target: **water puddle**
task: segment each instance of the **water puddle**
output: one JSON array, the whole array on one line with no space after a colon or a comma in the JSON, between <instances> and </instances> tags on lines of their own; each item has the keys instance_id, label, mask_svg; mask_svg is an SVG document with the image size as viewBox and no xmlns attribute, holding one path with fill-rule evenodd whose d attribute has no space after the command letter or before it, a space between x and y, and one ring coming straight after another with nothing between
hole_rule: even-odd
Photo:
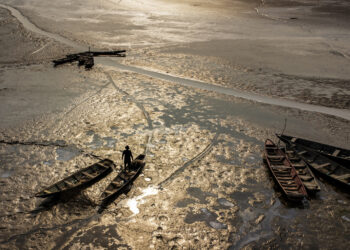
<instances>
[{"instance_id":1,"label":"water puddle","mask_svg":"<svg viewBox=\"0 0 350 250\"><path fill-rule=\"evenodd\" d=\"M140 211L138 207L139 204L143 204L145 202L144 199L146 197L151 195L155 195L159 192L158 188L152 186L150 187L145 188L147 189L142 190L142 194L134 198L130 199L126 202L126 204L133 213L135 215L139 213Z\"/></svg>"},{"instance_id":2,"label":"water puddle","mask_svg":"<svg viewBox=\"0 0 350 250\"><path fill-rule=\"evenodd\" d=\"M111 148L115 148L115 147L117 140L111 137L105 137L101 138L106 142L106 147Z\"/></svg>"},{"instance_id":3,"label":"water puddle","mask_svg":"<svg viewBox=\"0 0 350 250\"><path fill-rule=\"evenodd\" d=\"M0 177L3 178L7 178L11 176L14 172L14 170L6 170L2 171L2 172Z\"/></svg>"},{"instance_id":4,"label":"water puddle","mask_svg":"<svg viewBox=\"0 0 350 250\"><path fill-rule=\"evenodd\" d=\"M200 213L193 213L191 212L186 215L185 220L184 218L185 223L190 224L200 221L201 221L205 222L207 226L220 230L221 229L227 229L227 225L218 221L217 219L218 215L210 211L206 208L201 208L200 211Z\"/></svg>"},{"instance_id":5,"label":"water puddle","mask_svg":"<svg viewBox=\"0 0 350 250\"><path fill-rule=\"evenodd\" d=\"M226 207L234 207L235 205L229 201L224 198L219 198L218 201L219 204Z\"/></svg>"},{"instance_id":6,"label":"water puddle","mask_svg":"<svg viewBox=\"0 0 350 250\"><path fill-rule=\"evenodd\" d=\"M68 146L70 147L61 148L57 148L56 151L57 156L56 159L60 161L68 161L79 155L81 153L80 150L73 146Z\"/></svg>"}]
</instances>

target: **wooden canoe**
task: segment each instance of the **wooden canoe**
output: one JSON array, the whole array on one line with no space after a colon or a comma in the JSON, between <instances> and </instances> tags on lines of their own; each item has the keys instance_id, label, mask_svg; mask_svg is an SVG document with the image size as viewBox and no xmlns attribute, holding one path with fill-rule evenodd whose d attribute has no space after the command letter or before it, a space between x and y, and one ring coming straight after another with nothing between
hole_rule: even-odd
<instances>
[{"instance_id":1,"label":"wooden canoe","mask_svg":"<svg viewBox=\"0 0 350 250\"><path fill-rule=\"evenodd\" d=\"M288 199L295 201L300 201L307 197L307 192L302 182L297 173L297 172L288 159L285 154L274 142L269 139L265 140L265 149L264 156L267 164L274 178L274 179Z\"/></svg>"},{"instance_id":2,"label":"wooden canoe","mask_svg":"<svg viewBox=\"0 0 350 250\"><path fill-rule=\"evenodd\" d=\"M38 197L46 197L63 193L64 192L71 191L77 189L85 188L93 184L97 181L105 177L112 171L112 167L116 165L112 161L108 159L104 159L85 168L81 170L50 186L37 193L35 196Z\"/></svg>"},{"instance_id":3,"label":"wooden canoe","mask_svg":"<svg viewBox=\"0 0 350 250\"><path fill-rule=\"evenodd\" d=\"M300 144L301 145L316 151L330 158L334 161L350 169L350 150L341 148L312 141L300 138L290 136L286 135L277 135L280 139L286 143Z\"/></svg>"},{"instance_id":4,"label":"wooden canoe","mask_svg":"<svg viewBox=\"0 0 350 250\"><path fill-rule=\"evenodd\" d=\"M285 152L288 159L297 172L298 175L302 181L308 193L308 194L312 195L321 190L316 178L313 173L308 166L308 164L291 149L289 145L287 145Z\"/></svg>"},{"instance_id":5,"label":"wooden canoe","mask_svg":"<svg viewBox=\"0 0 350 250\"><path fill-rule=\"evenodd\" d=\"M121 171L111 182L107 187L103 193L102 192L101 198L103 201L102 203L106 202L111 199L116 198L123 193L129 189L134 181L139 175L142 171L142 170L145 165L145 160L144 162L145 155L140 154L136 159L132 161L130 169Z\"/></svg>"},{"instance_id":6,"label":"wooden canoe","mask_svg":"<svg viewBox=\"0 0 350 250\"><path fill-rule=\"evenodd\" d=\"M350 169L343 166L323 155L299 144L291 144L291 148L308 164L311 169L323 177L341 188L342 188L348 192L350 191Z\"/></svg>"}]
</instances>

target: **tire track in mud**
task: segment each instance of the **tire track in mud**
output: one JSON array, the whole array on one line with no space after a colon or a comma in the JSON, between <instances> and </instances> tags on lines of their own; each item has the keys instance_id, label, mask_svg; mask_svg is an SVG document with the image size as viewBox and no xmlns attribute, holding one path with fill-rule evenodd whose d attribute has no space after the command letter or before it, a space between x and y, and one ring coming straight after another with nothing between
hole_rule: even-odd
<instances>
[{"instance_id":1,"label":"tire track in mud","mask_svg":"<svg viewBox=\"0 0 350 250\"><path fill-rule=\"evenodd\" d=\"M220 133L221 132L217 131L210 144L209 144L198 154L191 159L187 161L184 165L180 167L176 170L169 176L158 184L159 188L163 188L163 185L167 184L173 180L182 172L189 166L195 162L200 160L209 153L215 144L217 143Z\"/></svg>"},{"instance_id":2,"label":"tire track in mud","mask_svg":"<svg viewBox=\"0 0 350 250\"><path fill-rule=\"evenodd\" d=\"M146 142L147 140L146 144L144 154L147 155L149 147L149 145L151 142L153 138L153 122L149 114L144 107L142 103L139 102L134 98L127 92L117 86L114 81L110 74L111 73L105 72L105 76L106 75L110 82L117 91L122 93L123 94L128 98L130 102L134 103L142 112L146 120L148 125L148 130L149 128L150 132L147 137Z\"/></svg>"}]
</instances>

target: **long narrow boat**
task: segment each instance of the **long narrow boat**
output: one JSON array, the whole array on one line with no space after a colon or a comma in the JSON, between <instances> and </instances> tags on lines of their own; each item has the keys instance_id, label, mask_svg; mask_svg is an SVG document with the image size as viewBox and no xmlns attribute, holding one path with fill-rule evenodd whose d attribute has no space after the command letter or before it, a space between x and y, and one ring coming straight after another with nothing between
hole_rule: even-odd
<instances>
[{"instance_id":1,"label":"long narrow boat","mask_svg":"<svg viewBox=\"0 0 350 250\"><path fill-rule=\"evenodd\" d=\"M341 148L312 141L300 138L290 136L286 135L278 135L276 134L280 139L286 143L290 143L297 144L301 145L316 151L330 158L334 161L350 169L350 150Z\"/></svg>"},{"instance_id":2,"label":"long narrow boat","mask_svg":"<svg viewBox=\"0 0 350 250\"><path fill-rule=\"evenodd\" d=\"M342 188L348 192L350 191L350 169L343 166L321 154L315 151L309 149L299 144L290 144L291 148L308 164L311 169L322 176L326 179Z\"/></svg>"},{"instance_id":3,"label":"long narrow boat","mask_svg":"<svg viewBox=\"0 0 350 250\"><path fill-rule=\"evenodd\" d=\"M85 168L48 187L39 192L34 196L39 197L46 197L63 193L69 191L85 188L93 184L108 175L112 171L112 167L116 165L112 161L108 159L104 159Z\"/></svg>"},{"instance_id":4,"label":"long narrow boat","mask_svg":"<svg viewBox=\"0 0 350 250\"><path fill-rule=\"evenodd\" d=\"M118 174L116 178L112 180L105 190L101 195L102 203L105 203L114 198L116 198L123 193L129 189L133 182L139 175L142 171L142 170L145 165L145 155L141 154L132 161L131 166L129 170L124 170Z\"/></svg>"},{"instance_id":5,"label":"long narrow boat","mask_svg":"<svg viewBox=\"0 0 350 250\"><path fill-rule=\"evenodd\" d=\"M287 158L285 154L282 150L278 148L274 142L269 139L265 140L265 148L264 157L269 168L275 180L284 193L288 199L295 201L300 201L307 197L307 192L304 186L295 169Z\"/></svg>"},{"instance_id":6,"label":"long narrow boat","mask_svg":"<svg viewBox=\"0 0 350 250\"><path fill-rule=\"evenodd\" d=\"M308 166L306 162L293 151L291 147L287 144L287 146L285 152L288 159L297 172L298 175L302 181L308 193L308 194L313 195L317 192L321 190L316 178L313 173Z\"/></svg>"}]
</instances>

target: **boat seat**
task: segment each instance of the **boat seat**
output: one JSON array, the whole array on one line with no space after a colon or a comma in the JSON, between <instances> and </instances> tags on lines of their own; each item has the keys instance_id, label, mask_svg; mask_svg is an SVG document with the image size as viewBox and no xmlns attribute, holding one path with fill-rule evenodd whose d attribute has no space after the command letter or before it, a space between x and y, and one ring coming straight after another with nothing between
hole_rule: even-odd
<instances>
[{"instance_id":1,"label":"boat seat","mask_svg":"<svg viewBox=\"0 0 350 250\"><path fill-rule=\"evenodd\" d=\"M293 178L283 177L279 177L278 179L282 181L291 181L292 179Z\"/></svg>"},{"instance_id":2,"label":"boat seat","mask_svg":"<svg viewBox=\"0 0 350 250\"><path fill-rule=\"evenodd\" d=\"M306 164L301 163L297 164L293 164L292 162L293 167L298 168L302 168L306 167Z\"/></svg>"},{"instance_id":3,"label":"boat seat","mask_svg":"<svg viewBox=\"0 0 350 250\"><path fill-rule=\"evenodd\" d=\"M297 191L298 189L298 187L284 187L285 190L290 191Z\"/></svg>"},{"instance_id":4,"label":"boat seat","mask_svg":"<svg viewBox=\"0 0 350 250\"><path fill-rule=\"evenodd\" d=\"M286 157L285 156L279 155L268 155L268 158L271 159L277 159L282 160Z\"/></svg>"},{"instance_id":5,"label":"boat seat","mask_svg":"<svg viewBox=\"0 0 350 250\"><path fill-rule=\"evenodd\" d=\"M333 177L339 180L346 180L350 178L350 174L345 174L343 175L330 175Z\"/></svg>"},{"instance_id":6,"label":"boat seat","mask_svg":"<svg viewBox=\"0 0 350 250\"><path fill-rule=\"evenodd\" d=\"M332 155L333 156L337 156L340 152L340 150L338 149L334 151Z\"/></svg>"},{"instance_id":7,"label":"boat seat","mask_svg":"<svg viewBox=\"0 0 350 250\"><path fill-rule=\"evenodd\" d=\"M302 180L303 181L309 181L315 179L311 176L305 176L299 175L299 176Z\"/></svg>"},{"instance_id":8,"label":"boat seat","mask_svg":"<svg viewBox=\"0 0 350 250\"><path fill-rule=\"evenodd\" d=\"M111 194L113 194L113 192L108 190L105 190L104 193Z\"/></svg>"},{"instance_id":9,"label":"boat seat","mask_svg":"<svg viewBox=\"0 0 350 250\"><path fill-rule=\"evenodd\" d=\"M272 169L273 168L280 169L290 169L290 167L289 166L281 165L283 164L279 165L271 164Z\"/></svg>"},{"instance_id":10,"label":"boat seat","mask_svg":"<svg viewBox=\"0 0 350 250\"><path fill-rule=\"evenodd\" d=\"M302 151L298 152L299 156L300 155L307 153L307 151Z\"/></svg>"},{"instance_id":11,"label":"boat seat","mask_svg":"<svg viewBox=\"0 0 350 250\"><path fill-rule=\"evenodd\" d=\"M288 170L274 170L274 173L277 174L290 174L290 171Z\"/></svg>"},{"instance_id":12,"label":"boat seat","mask_svg":"<svg viewBox=\"0 0 350 250\"><path fill-rule=\"evenodd\" d=\"M84 171L80 173L82 173L82 174L90 178L94 178L97 176L93 175L92 175Z\"/></svg>"},{"instance_id":13,"label":"boat seat","mask_svg":"<svg viewBox=\"0 0 350 250\"><path fill-rule=\"evenodd\" d=\"M322 164L311 164L312 166L313 167L317 169L323 168L332 165L329 163L326 163Z\"/></svg>"},{"instance_id":14,"label":"boat seat","mask_svg":"<svg viewBox=\"0 0 350 250\"><path fill-rule=\"evenodd\" d=\"M64 182L67 186L72 187L70 186L74 186L74 184L66 180L64 180Z\"/></svg>"},{"instance_id":15,"label":"boat seat","mask_svg":"<svg viewBox=\"0 0 350 250\"><path fill-rule=\"evenodd\" d=\"M294 137L291 139L291 143L292 141L293 143L297 141L298 138Z\"/></svg>"}]
</instances>

